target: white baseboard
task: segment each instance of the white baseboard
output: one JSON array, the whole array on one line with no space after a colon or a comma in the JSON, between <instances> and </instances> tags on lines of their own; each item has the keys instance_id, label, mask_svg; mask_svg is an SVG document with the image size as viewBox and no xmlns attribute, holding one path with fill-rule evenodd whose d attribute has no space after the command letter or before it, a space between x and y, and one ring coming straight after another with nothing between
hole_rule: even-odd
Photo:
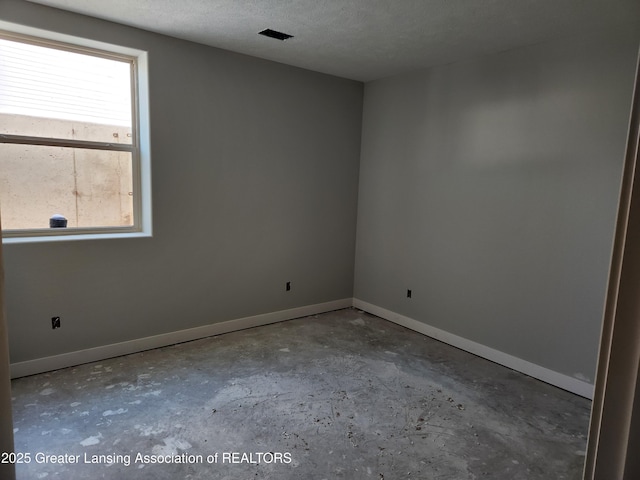
<instances>
[{"instance_id":1,"label":"white baseboard","mask_svg":"<svg viewBox=\"0 0 640 480\"><path fill-rule=\"evenodd\" d=\"M355 298L347 298L339 300L257 315L138 339L11 364L11 377L16 378L134 353L207 337L321 313L353 306L412 330L525 374L555 386L589 399L593 399L594 388L592 384L554 371L453 334L402 315Z\"/></svg>"},{"instance_id":2,"label":"white baseboard","mask_svg":"<svg viewBox=\"0 0 640 480\"><path fill-rule=\"evenodd\" d=\"M593 385L578 379L557 372L472 341L383 308L354 298L353 306L407 328L494 362L578 395L593 400L594 389Z\"/></svg>"},{"instance_id":3,"label":"white baseboard","mask_svg":"<svg viewBox=\"0 0 640 480\"><path fill-rule=\"evenodd\" d=\"M351 307L353 298L344 299L242 318L138 339L57 355L11 364L11 377L16 378L106 359L198 339L278 322L339 309Z\"/></svg>"}]
</instances>

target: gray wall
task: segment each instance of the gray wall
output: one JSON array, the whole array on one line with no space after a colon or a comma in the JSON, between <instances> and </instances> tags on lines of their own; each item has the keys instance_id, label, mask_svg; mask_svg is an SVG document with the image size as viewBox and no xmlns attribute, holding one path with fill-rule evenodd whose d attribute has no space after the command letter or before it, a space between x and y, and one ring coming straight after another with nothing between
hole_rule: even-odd
<instances>
[{"instance_id":1,"label":"gray wall","mask_svg":"<svg viewBox=\"0 0 640 480\"><path fill-rule=\"evenodd\" d=\"M593 382L602 317L639 37L637 32L595 33L588 38L564 39L370 83L365 86L355 278L355 297L558 372ZM405 298L410 287L414 298Z\"/></svg>"},{"instance_id":2,"label":"gray wall","mask_svg":"<svg viewBox=\"0 0 640 480\"><path fill-rule=\"evenodd\" d=\"M5 245L6 301L12 363L263 313L351 297L353 293L353 276L363 84L265 61L14 0L0 2L0 19L149 51L150 74L151 136L154 238ZM54 314L62 316L62 328L53 332L49 321ZM286 281L292 281L292 292L285 292Z\"/></svg>"},{"instance_id":3,"label":"gray wall","mask_svg":"<svg viewBox=\"0 0 640 480\"><path fill-rule=\"evenodd\" d=\"M363 89L361 84L165 37L16 0L0 2L0 19L149 51L150 71L154 238L13 245L5 246L6 293L12 363L248 316L353 296L551 369L587 380L593 380L638 40L637 33L595 34L587 38L556 41L374 82ZM64 328L52 332L49 317L60 314ZM284 282L293 281L293 291L284 292ZM413 289L413 299L406 299L406 288ZM358 233L354 260L356 212Z\"/></svg>"}]
</instances>

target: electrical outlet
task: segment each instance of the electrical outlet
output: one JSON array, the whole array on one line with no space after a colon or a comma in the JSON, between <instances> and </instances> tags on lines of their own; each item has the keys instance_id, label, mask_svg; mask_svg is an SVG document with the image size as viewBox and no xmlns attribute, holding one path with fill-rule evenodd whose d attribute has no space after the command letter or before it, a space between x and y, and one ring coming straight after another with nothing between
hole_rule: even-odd
<instances>
[{"instance_id":1,"label":"electrical outlet","mask_svg":"<svg viewBox=\"0 0 640 480\"><path fill-rule=\"evenodd\" d=\"M286 282L286 291L290 291L291 289L291 282Z\"/></svg>"},{"instance_id":2,"label":"electrical outlet","mask_svg":"<svg viewBox=\"0 0 640 480\"><path fill-rule=\"evenodd\" d=\"M413 290L409 289L407 291L407 298L412 298L412 291Z\"/></svg>"},{"instance_id":3,"label":"electrical outlet","mask_svg":"<svg viewBox=\"0 0 640 480\"><path fill-rule=\"evenodd\" d=\"M58 316L51 318L52 329L56 329L61 327L61 318Z\"/></svg>"}]
</instances>

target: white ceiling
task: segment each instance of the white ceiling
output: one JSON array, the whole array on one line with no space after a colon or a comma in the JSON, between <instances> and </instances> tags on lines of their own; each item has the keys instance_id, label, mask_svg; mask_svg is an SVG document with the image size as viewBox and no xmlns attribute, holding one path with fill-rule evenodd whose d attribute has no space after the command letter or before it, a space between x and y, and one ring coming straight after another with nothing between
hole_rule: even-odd
<instances>
[{"instance_id":1,"label":"white ceiling","mask_svg":"<svg viewBox=\"0 0 640 480\"><path fill-rule=\"evenodd\" d=\"M532 44L551 39L610 28L640 28L640 0L106 0L29 0L35 2L233 51L351 79L367 81L421 68ZM281 41L257 35L265 27L295 35L292 39Z\"/></svg>"}]
</instances>

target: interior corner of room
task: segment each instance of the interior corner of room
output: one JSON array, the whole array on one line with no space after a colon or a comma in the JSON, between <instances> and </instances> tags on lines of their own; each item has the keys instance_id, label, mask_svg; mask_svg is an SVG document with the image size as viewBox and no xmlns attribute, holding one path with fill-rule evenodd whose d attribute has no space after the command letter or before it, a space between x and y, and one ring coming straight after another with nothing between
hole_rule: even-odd
<instances>
[{"instance_id":1,"label":"interior corner of room","mask_svg":"<svg viewBox=\"0 0 640 480\"><path fill-rule=\"evenodd\" d=\"M637 32L625 30L557 40L366 83L318 74L96 20L56 11L55 28L68 35L86 34L84 23L96 27L93 37L150 51L154 237L145 239L5 245L6 298L13 372L18 376L272 321L355 305L579 394L591 398L621 173L638 42ZM45 27L36 5L10 0L0 12L3 20ZM51 316L61 316L65 327L55 332L47 325ZM281 286L293 280L295 288L287 294ZM405 289L414 288L411 300L406 298Z\"/></svg>"},{"instance_id":2,"label":"interior corner of room","mask_svg":"<svg viewBox=\"0 0 640 480\"><path fill-rule=\"evenodd\" d=\"M352 306L592 400L640 39L640 29L627 28L561 38L370 81L356 81L284 65L62 11L41 16L42 6L15 0L0 4L0 20L149 51L150 133L152 151L153 237L4 245L5 303L12 377L18 377ZM62 327L52 331L50 318L61 317Z\"/></svg>"}]
</instances>

